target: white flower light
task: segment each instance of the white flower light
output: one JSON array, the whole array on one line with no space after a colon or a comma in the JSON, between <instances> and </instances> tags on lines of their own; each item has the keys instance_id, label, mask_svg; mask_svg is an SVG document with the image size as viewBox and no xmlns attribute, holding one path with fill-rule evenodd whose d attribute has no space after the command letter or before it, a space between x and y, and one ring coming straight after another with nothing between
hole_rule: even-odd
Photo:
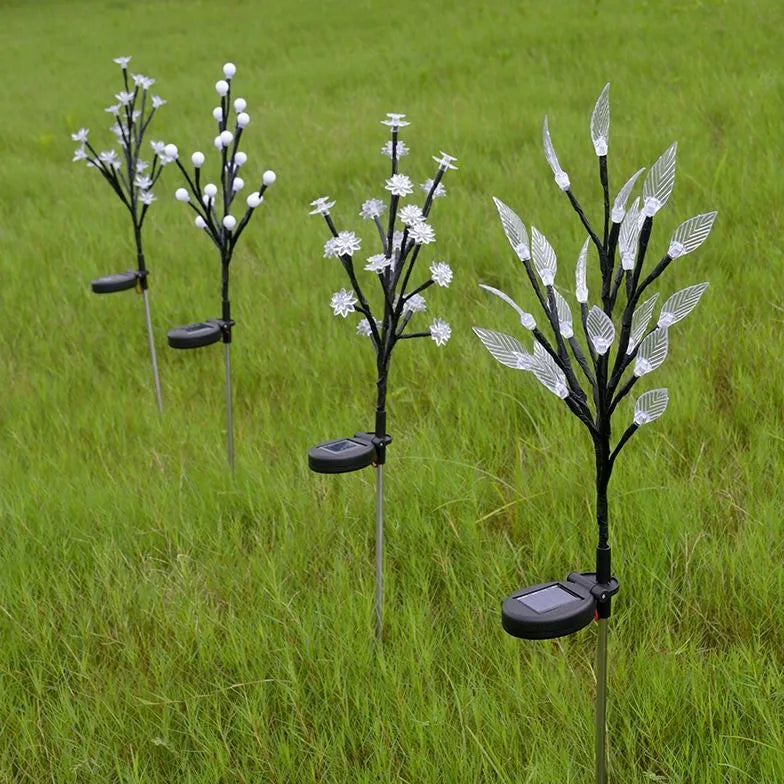
<instances>
[{"instance_id":1,"label":"white flower light","mask_svg":"<svg viewBox=\"0 0 784 784\"><path fill-rule=\"evenodd\" d=\"M155 94L152 98L152 106L156 109L167 103L167 101L159 96Z\"/></svg>"},{"instance_id":2,"label":"white flower light","mask_svg":"<svg viewBox=\"0 0 784 784\"><path fill-rule=\"evenodd\" d=\"M219 80L215 85L216 92L221 96L225 96L229 90L229 85L227 81L223 80Z\"/></svg>"},{"instance_id":3,"label":"white flower light","mask_svg":"<svg viewBox=\"0 0 784 784\"><path fill-rule=\"evenodd\" d=\"M108 113L112 114L116 116L119 114L120 106L121 105L117 104L108 107L104 110Z\"/></svg>"},{"instance_id":4,"label":"white flower light","mask_svg":"<svg viewBox=\"0 0 784 784\"><path fill-rule=\"evenodd\" d=\"M399 140L396 145L396 157L399 158L403 157L409 154L410 150L403 141ZM393 155L392 141L389 139L381 149L381 154L391 159Z\"/></svg>"},{"instance_id":5,"label":"white flower light","mask_svg":"<svg viewBox=\"0 0 784 784\"><path fill-rule=\"evenodd\" d=\"M139 174L138 173L134 181L134 185L138 188L144 190L148 190L152 185L152 180L150 177Z\"/></svg>"},{"instance_id":6,"label":"white flower light","mask_svg":"<svg viewBox=\"0 0 784 784\"><path fill-rule=\"evenodd\" d=\"M221 142L224 147L228 147L232 142L234 140L234 136L232 132L228 130L223 130L220 135Z\"/></svg>"},{"instance_id":7,"label":"white flower light","mask_svg":"<svg viewBox=\"0 0 784 784\"><path fill-rule=\"evenodd\" d=\"M387 119L380 122L393 130L397 130L402 127L408 126L410 123L404 119L406 115L397 113L387 113Z\"/></svg>"},{"instance_id":8,"label":"white flower light","mask_svg":"<svg viewBox=\"0 0 784 784\"><path fill-rule=\"evenodd\" d=\"M87 159L87 154L84 147L79 147L74 151L74 155L71 161L75 162Z\"/></svg>"},{"instance_id":9,"label":"white flower light","mask_svg":"<svg viewBox=\"0 0 784 784\"><path fill-rule=\"evenodd\" d=\"M234 229L237 222L235 217L231 215L225 215L222 221L223 226L230 231Z\"/></svg>"},{"instance_id":10,"label":"white flower light","mask_svg":"<svg viewBox=\"0 0 784 784\"><path fill-rule=\"evenodd\" d=\"M352 256L354 253L360 249L361 241L353 232L345 231L339 233L335 239L336 243L337 256L345 255Z\"/></svg>"},{"instance_id":11,"label":"white flower light","mask_svg":"<svg viewBox=\"0 0 784 784\"><path fill-rule=\"evenodd\" d=\"M277 179L276 173L272 170L268 170L263 173L262 180L263 185L270 187Z\"/></svg>"},{"instance_id":12,"label":"white flower light","mask_svg":"<svg viewBox=\"0 0 784 784\"><path fill-rule=\"evenodd\" d=\"M233 104L236 113L240 113L244 111L247 107L247 103L245 99L240 97L235 99Z\"/></svg>"},{"instance_id":13,"label":"white flower light","mask_svg":"<svg viewBox=\"0 0 784 784\"><path fill-rule=\"evenodd\" d=\"M205 229L207 226L206 222L204 220L201 216L197 216L194 221L195 224L197 228L201 229Z\"/></svg>"},{"instance_id":14,"label":"white flower light","mask_svg":"<svg viewBox=\"0 0 784 784\"><path fill-rule=\"evenodd\" d=\"M154 192L148 190L141 193L139 197L140 201L145 205L148 206L152 204L152 202L156 200L156 196L152 193Z\"/></svg>"},{"instance_id":15,"label":"white flower light","mask_svg":"<svg viewBox=\"0 0 784 784\"><path fill-rule=\"evenodd\" d=\"M380 272L391 266L392 262L391 258L387 258L384 254L376 254L371 256L367 259L367 263L364 267L365 270L373 272Z\"/></svg>"},{"instance_id":16,"label":"white flower light","mask_svg":"<svg viewBox=\"0 0 784 784\"><path fill-rule=\"evenodd\" d=\"M176 160L178 156L178 149L176 145L170 143L165 145L164 150L165 155L173 160Z\"/></svg>"},{"instance_id":17,"label":"white flower light","mask_svg":"<svg viewBox=\"0 0 784 784\"><path fill-rule=\"evenodd\" d=\"M426 309L426 302L423 296L419 294L414 294L407 298L403 306L402 310L403 314L408 313L424 312Z\"/></svg>"},{"instance_id":18,"label":"white flower light","mask_svg":"<svg viewBox=\"0 0 784 784\"><path fill-rule=\"evenodd\" d=\"M231 79L236 73L236 65L230 62L228 62L223 65L223 72L226 79Z\"/></svg>"},{"instance_id":19,"label":"white flower light","mask_svg":"<svg viewBox=\"0 0 784 784\"><path fill-rule=\"evenodd\" d=\"M81 128L75 133L71 134L72 140L83 144L87 142L88 135L89 129L85 128Z\"/></svg>"},{"instance_id":20,"label":"white flower light","mask_svg":"<svg viewBox=\"0 0 784 784\"><path fill-rule=\"evenodd\" d=\"M121 66L122 69L126 69L129 63L132 58L131 56L121 56L116 58L113 58L113 62Z\"/></svg>"},{"instance_id":21,"label":"white flower light","mask_svg":"<svg viewBox=\"0 0 784 784\"><path fill-rule=\"evenodd\" d=\"M394 195L401 197L407 196L413 192L413 188L412 183L409 177L403 174L396 174L386 180L385 189Z\"/></svg>"},{"instance_id":22,"label":"white flower light","mask_svg":"<svg viewBox=\"0 0 784 784\"><path fill-rule=\"evenodd\" d=\"M102 151L99 155L99 160L105 164L110 165L114 165L119 162L116 150L109 150L107 151Z\"/></svg>"},{"instance_id":23,"label":"white flower light","mask_svg":"<svg viewBox=\"0 0 784 784\"><path fill-rule=\"evenodd\" d=\"M155 79L147 77L141 74L133 74L132 78L135 85L142 88L144 90L148 90L155 83Z\"/></svg>"},{"instance_id":24,"label":"white flower light","mask_svg":"<svg viewBox=\"0 0 784 784\"><path fill-rule=\"evenodd\" d=\"M123 106L127 106L132 101L133 97L133 93L126 91L121 91L114 96L119 102Z\"/></svg>"},{"instance_id":25,"label":"white flower light","mask_svg":"<svg viewBox=\"0 0 784 784\"><path fill-rule=\"evenodd\" d=\"M240 112L237 116L237 124L239 128L245 128L250 122L250 116L245 112Z\"/></svg>"},{"instance_id":26,"label":"white flower light","mask_svg":"<svg viewBox=\"0 0 784 784\"><path fill-rule=\"evenodd\" d=\"M357 300L353 293L343 288L341 290L333 294L331 298L330 305L335 316L342 316L344 319L350 312L354 312Z\"/></svg>"},{"instance_id":27,"label":"white flower light","mask_svg":"<svg viewBox=\"0 0 784 784\"><path fill-rule=\"evenodd\" d=\"M324 196L316 199L309 204L314 208L308 213L311 215L319 214L324 216L329 215L329 210L335 205L336 201L330 201L328 196Z\"/></svg>"},{"instance_id":28,"label":"white flower light","mask_svg":"<svg viewBox=\"0 0 784 784\"><path fill-rule=\"evenodd\" d=\"M245 184L244 180L239 177L235 177L232 184L232 188L233 192L237 192L243 188Z\"/></svg>"},{"instance_id":29,"label":"white flower light","mask_svg":"<svg viewBox=\"0 0 784 784\"><path fill-rule=\"evenodd\" d=\"M440 319L435 319L429 329L431 337L438 347L445 345L451 337L451 328L448 323Z\"/></svg>"},{"instance_id":30,"label":"white flower light","mask_svg":"<svg viewBox=\"0 0 784 784\"><path fill-rule=\"evenodd\" d=\"M418 245L429 244L435 241L435 233L432 227L423 221L410 227L409 232L410 238Z\"/></svg>"},{"instance_id":31,"label":"white flower light","mask_svg":"<svg viewBox=\"0 0 784 784\"><path fill-rule=\"evenodd\" d=\"M154 152L159 157L164 154L166 144L162 141L151 141L150 145Z\"/></svg>"},{"instance_id":32,"label":"white flower light","mask_svg":"<svg viewBox=\"0 0 784 784\"><path fill-rule=\"evenodd\" d=\"M436 284L443 287L448 287L453 278L453 272L451 268L448 264L441 262L434 262L430 267L431 277Z\"/></svg>"},{"instance_id":33,"label":"white flower light","mask_svg":"<svg viewBox=\"0 0 784 784\"><path fill-rule=\"evenodd\" d=\"M175 196L177 200L186 203L190 201L190 196L187 190L181 187L175 191Z\"/></svg>"},{"instance_id":34,"label":"white flower light","mask_svg":"<svg viewBox=\"0 0 784 784\"><path fill-rule=\"evenodd\" d=\"M142 160L138 160L136 166L137 173L138 172L142 172L149 168L149 162Z\"/></svg>"},{"instance_id":35,"label":"white flower light","mask_svg":"<svg viewBox=\"0 0 784 784\"><path fill-rule=\"evenodd\" d=\"M338 256L336 246L337 238L331 237L324 243L323 254L324 258L329 258Z\"/></svg>"},{"instance_id":36,"label":"white flower light","mask_svg":"<svg viewBox=\"0 0 784 784\"><path fill-rule=\"evenodd\" d=\"M446 190L442 183L439 183L433 193L433 199L446 196ZM425 182L420 185L420 189L429 194L434 182L434 178L428 178Z\"/></svg>"},{"instance_id":37,"label":"white flower light","mask_svg":"<svg viewBox=\"0 0 784 784\"><path fill-rule=\"evenodd\" d=\"M545 116L543 128L543 145L547 162L550 166L557 184L564 192L570 188L570 181L567 173L561 168L551 140L548 124L548 118Z\"/></svg>"},{"instance_id":38,"label":"white flower light","mask_svg":"<svg viewBox=\"0 0 784 784\"><path fill-rule=\"evenodd\" d=\"M407 205L400 209L398 216L401 221L404 225L411 226L415 224L423 222L425 219L421 209L415 205Z\"/></svg>"},{"instance_id":39,"label":"white flower light","mask_svg":"<svg viewBox=\"0 0 784 784\"><path fill-rule=\"evenodd\" d=\"M367 318L363 318L357 325L356 334L360 336L368 337L372 335L372 331L369 322Z\"/></svg>"},{"instance_id":40,"label":"white flower light","mask_svg":"<svg viewBox=\"0 0 784 784\"><path fill-rule=\"evenodd\" d=\"M364 202L361 208L360 217L366 220L380 217L386 207L380 199L371 199Z\"/></svg>"},{"instance_id":41,"label":"white flower light","mask_svg":"<svg viewBox=\"0 0 784 784\"><path fill-rule=\"evenodd\" d=\"M440 150L440 157L436 156L432 156L432 159L439 164L439 169L444 172L448 169L457 170L458 167L454 166L452 162L457 160L457 158Z\"/></svg>"},{"instance_id":42,"label":"white flower light","mask_svg":"<svg viewBox=\"0 0 784 784\"><path fill-rule=\"evenodd\" d=\"M253 192L246 198L246 203L249 208L254 209L259 206L263 202L263 197L257 192Z\"/></svg>"},{"instance_id":43,"label":"white flower light","mask_svg":"<svg viewBox=\"0 0 784 784\"><path fill-rule=\"evenodd\" d=\"M205 161L205 157L203 153L199 151L197 151L192 154L191 159L192 164L196 168L201 168Z\"/></svg>"}]
</instances>

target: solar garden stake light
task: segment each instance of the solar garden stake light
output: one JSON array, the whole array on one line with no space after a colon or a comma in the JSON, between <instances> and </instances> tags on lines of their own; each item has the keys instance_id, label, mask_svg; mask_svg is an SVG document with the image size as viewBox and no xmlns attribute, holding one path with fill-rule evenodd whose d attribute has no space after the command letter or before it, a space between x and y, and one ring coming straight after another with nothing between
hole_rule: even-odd
<instances>
[{"instance_id":1,"label":"solar garden stake light","mask_svg":"<svg viewBox=\"0 0 784 784\"><path fill-rule=\"evenodd\" d=\"M663 302L656 326L649 327L658 295L643 296L674 260L695 250L707 239L717 212L696 215L677 227L662 258L643 278L642 274L656 213L665 206L674 188L677 143L673 143L652 166L642 185L642 201L638 196L627 210L627 203L643 168L630 177L610 206L607 161L610 116L608 83L603 90L591 115L590 131L598 163L604 203L603 228L595 231L572 191L569 178L558 162L545 117L543 135L545 155L559 187L564 191L588 235L577 259L575 293L587 354L577 340L571 308L554 284L557 267L556 253L544 235L532 226L530 246L523 220L498 198L494 199L505 234L521 262L553 337L548 339L533 317L503 292L489 286L481 286L517 310L522 326L533 334L532 353L512 336L475 327L474 332L493 356L507 367L531 372L551 392L558 396L589 431L595 450L596 515L598 530L595 572L569 574L566 579L527 587L514 592L502 603L502 625L510 635L536 640L566 635L585 627L596 614L599 626L595 723L596 783L606 783L606 696L607 628L612 596L619 590L618 580L612 575L608 523L608 486L618 454L639 428L663 415L668 403L668 389L651 389L637 397L632 420L612 447L612 417L617 407L642 377L657 369L668 355L669 329L695 309L708 284L702 283L679 290ZM601 280L600 305L588 305L587 264L590 245L596 249ZM616 304L620 312L620 328L616 328Z\"/></svg>"},{"instance_id":2,"label":"solar garden stake light","mask_svg":"<svg viewBox=\"0 0 784 784\"><path fill-rule=\"evenodd\" d=\"M438 165L435 176L419 186L425 194L423 205L401 204L401 199L411 195L414 189L411 179L398 171L400 158L409 154L409 149L399 137L401 128L409 125L403 114L389 113L382 123L390 128L391 137L380 151L391 159L391 174L384 187L389 194L388 213L385 224L381 217L387 207L381 199L369 199L362 204L360 217L374 223L379 235L381 252L368 257L363 269L375 275L381 290L381 303L373 310L356 276L353 255L360 250L361 242L354 232L337 230L330 212L335 203L327 197L321 197L312 202L311 214L323 217L332 235L324 244L324 258L338 258L349 279L351 290L343 288L332 296L330 304L336 316L347 317L349 313L359 312L363 317L357 325L357 334L369 338L376 355L376 404L374 432L357 432L353 437L332 440L315 446L309 451L309 465L312 470L323 473L341 473L361 469L372 464L376 469L376 588L375 599L376 637L381 640L383 625L383 468L386 458L386 449L391 440L386 428L386 402L388 377L392 352L400 340L430 336L438 346L444 346L451 334L451 327L444 321L436 317L425 331L405 331L414 315L426 311L426 303L421 293L435 284L446 288L454 275L449 265L436 260L429 267L430 276L418 286L411 285L411 277L422 248L435 241L435 232L427 221L435 199L445 195L442 179L448 169L456 169L454 157L442 152L433 158Z\"/></svg>"},{"instance_id":3,"label":"solar garden stake light","mask_svg":"<svg viewBox=\"0 0 784 784\"><path fill-rule=\"evenodd\" d=\"M152 189L157 182L165 165L172 160L164 152L164 142L152 141L153 159L149 162L141 158L144 137L157 109L167 102L161 98L148 92L156 80L139 74L129 74L128 67L131 56L113 59L122 69L123 89L115 95L117 103L105 109L115 120L110 129L117 138L120 154L114 149L97 152L88 139L89 130L85 127L72 134L72 139L80 144L74 153L73 162L83 161L102 175L129 212L133 225L137 259L137 268L92 280L92 290L96 293L111 293L135 288L142 296L144 306L155 393L158 408L162 411L162 399L148 295L148 275L142 243L142 229L149 207L156 199Z\"/></svg>"},{"instance_id":4,"label":"solar garden stake light","mask_svg":"<svg viewBox=\"0 0 784 784\"><path fill-rule=\"evenodd\" d=\"M268 170L261 176L259 188L247 196L242 217L238 219L232 209L235 198L245 186L245 181L240 175L240 169L247 161L247 155L238 148L244 130L250 122L246 101L238 96L232 103L231 86L237 68L232 62L223 65L224 78L214 85L221 103L211 112L219 128L213 142L220 158L218 184L211 182L203 183L203 167L207 158L201 151L192 153L193 176L184 168L175 145L167 145L164 152L176 162L187 186L178 188L175 194L177 200L187 204L195 213L195 225L207 235L219 252L221 264L221 316L169 330L168 342L171 347L179 349L193 349L221 341L224 345L227 451L229 466L234 470L234 454L230 347L234 322L232 318L229 294L229 268L238 241L256 209L263 202L265 190L276 181L275 172ZM234 111L233 130L229 128L231 112Z\"/></svg>"}]
</instances>

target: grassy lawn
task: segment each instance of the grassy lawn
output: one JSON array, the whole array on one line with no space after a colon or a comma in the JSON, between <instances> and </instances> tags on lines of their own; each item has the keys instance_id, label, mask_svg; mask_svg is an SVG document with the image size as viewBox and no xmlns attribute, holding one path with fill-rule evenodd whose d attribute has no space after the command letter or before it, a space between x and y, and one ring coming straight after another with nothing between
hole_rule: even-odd
<instances>
[{"instance_id":1,"label":"grassy lawn","mask_svg":"<svg viewBox=\"0 0 784 784\"><path fill-rule=\"evenodd\" d=\"M675 263L654 288L663 296L706 279L711 285L695 313L673 330L668 362L638 388L670 387L670 407L662 419L638 433L620 458L611 483L610 532L621 590L610 622L609 780L618 784L774 782L784 779L784 675L782 475L782 211L781 142L784 9L777 0L644 2L570 0L503 2L324 0L0 2L0 313L0 673L0 782L293 782L584 782L593 780L594 627L562 640L532 643L511 639L500 629L500 601L518 587L593 567L593 451L580 423L531 376L499 367L470 332L473 324L524 336L513 312L476 287L479 281L500 287L534 310L528 283L498 224L492 194L546 234L560 256L559 280L568 292L584 233L543 159L540 128L545 112L562 163L588 215L599 216L602 198L587 124L595 98L611 80L610 190L679 140L676 192L655 222L650 259L662 257L674 227L690 216L717 208L718 222L703 249ZM212 151L214 88L225 60L238 64L234 89L248 100L247 171L277 170L278 177L232 261L236 475L226 472L221 351L174 352L165 345L168 328L219 314L220 272L217 254L173 195L180 178L167 170L144 230L165 411L154 407L141 299L132 293L93 297L89 279L135 264L130 221L98 175L72 163L71 133L84 125L109 146L107 107L122 84L113 57L128 54L166 100L150 137L175 142L182 152ZM325 226L306 214L310 200L329 193L338 227L363 233L363 254L377 238L358 216L361 201L381 195L389 161L379 156L387 111L407 112L405 171L418 183L434 175L431 155L443 149L460 157L434 210L435 254L455 269L455 284L428 297L429 311L452 324L452 340L440 350L431 340L405 342L395 351L390 382L387 480L386 635L381 647L373 639L373 476L371 470L331 478L308 472L306 452L313 443L372 427L375 371L371 346L329 310L329 296L347 283L335 259L322 259ZM633 394L616 415L619 429L632 417Z\"/></svg>"}]
</instances>

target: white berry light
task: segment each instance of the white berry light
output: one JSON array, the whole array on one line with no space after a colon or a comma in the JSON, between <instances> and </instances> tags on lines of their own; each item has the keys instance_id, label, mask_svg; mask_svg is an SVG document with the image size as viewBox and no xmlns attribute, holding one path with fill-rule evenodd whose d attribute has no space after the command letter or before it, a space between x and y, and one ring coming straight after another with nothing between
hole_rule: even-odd
<instances>
[{"instance_id":1,"label":"white berry light","mask_svg":"<svg viewBox=\"0 0 784 784\"><path fill-rule=\"evenodd\" d=\"M245 128L250 122L250 116L245 112L240 112L237 116L237 124L239 128Z\"/></svg>"},{"instance_id":2,"label":"white berry light","mask_svg":"<svg viewBox=\"0 0 784 784\"><path fill-rule=\"evenodd\" d=\"M224 227L228 230L232 230L236 225L236 219L231 215L225 215L222 222Z\"/></svg>"},{"instance_id":3,"label":"white berry light","mask_svg":"<svg viewBox=\"0 0 784 784\"><path fill-rule=\"evenodd\" d=\"M240 97L234 100L234 108L237 113L244 112L247 106L247 103L245 99Z\"/></svg>"},{"instance_id":4,"label":"white berry light","mask_svg":"<svg viewBox=\"0 0 784 784\"><path fill-rule=\"evenodd\" d=\"M190 199L188 191L183 187L176 189L175 196L178 201L184 202L188 202Z\"/></svg>"},{"instance_id":5,"label":"white berry light","mask_svg":"<svg viewBox=\"0 0 784 784\"><path fill-rule=\"evenodd\" d=\"M227 79L231 79L236 73L236 67L234 63L228 62L223 65L223 72L226 78Z\"/></svg>"},{"instance_id":6,"label":"white berry light","mask_svg":"<svg viewBox=\"0 0 784 784\"><path fill-rule=\"evenodd\" d=\"M269 186L273 184L276 180L276 174L273 170L268 170L263 173L262 181L265 186Z\"/></svg>"},{"instance_id":7,"label":"white berry light","mask_svg":"<svg viewBox=\"0 0 784 784\"><path fill-rule=\"evenodd\" d=\"M221 96L225 96L228 92L229 88L228 82L224 80L219 80L215 85L216 92Z\"/></svg>"},{"instance_id":8,"label":"white berry light","mask_svg":"<svg viewBox=\"0 0 784 784\"><path fill-rule=\"evenodd\" d=\"M205 157L203 153L199 151L197 151L192 154L191 159L192 163L194 167L199 168L203 165L205 161Z\"/></svg>"},{"instance_id":9,"label":"white berry light","mask_svg":"<svg viewBox=\"0 0 784 784\"><path fill-rule=\"evenodd\" d=\"M234 136L232 132L225 129L220 135L221 142L224 147L228 147L232 143Z\"/></svg>"},{"instance_id":10,"label":"white berry light","mask_svg":"<svg viewBox=\"0 0 784 784\"><path fill-rule=\"evenodd\" d=\"M165 145L164 150L165 155L173 159L177 159L178 155L178 149L176 145L170 143Z\"/></svg>"},{"instance_id":11,"label":"white berry light","mask_svg":"<svg viewBox=\"0 0 784 784\"><path fill-rule=\"evenodd\" d=\"M246 201L248 208L254 209L260 205L263 201L263 197L257 192L253 192L247 197Z\"/></svg>"}]
</instances>

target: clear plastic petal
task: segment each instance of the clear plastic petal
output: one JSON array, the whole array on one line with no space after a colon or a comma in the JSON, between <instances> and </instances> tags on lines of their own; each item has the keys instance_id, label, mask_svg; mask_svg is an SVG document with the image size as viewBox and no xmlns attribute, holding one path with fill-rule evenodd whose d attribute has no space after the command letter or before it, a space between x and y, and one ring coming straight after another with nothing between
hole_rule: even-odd
<instances>
[{"instance_id":1,"label":"clear plastic petal","mask_svg":"<svg viewBox=\"0 0 784 784\"><path fill-rule=\"evenodd\" d=\"M493 197L504 231L512 247L522 262L531 259L527 232L524 223L515 212L498 198Z\"/></svg>"},{"instance_id":2,"label":"clear plastic petal","mask_svg":"<svg viewBox=\"0 0 784 784\"><path fill-rule=\"evenodd\" d=\"M533 330L536 326L536 322L533 316L522 309L513 299L503 292L493 287L480 283L479 286L483 289L493 294L501 299L515 309L519 315L522 326L529 330Z\"/></svg>"},{"instance_id":3,"label":"clear plastic petal","mask_svg":"<svg viewBox=\"0 0 784 784\"><path fill-rule=\"evenodd\" d=\"M616 197L612 209L612 221L615 223L621 223L624 217L626 209L626 204L636 182L641 173L645 171L644 167L636 172L623 186Z\"/></svg>"},{"instance_id":4,"label":"clear plastic petal","mask_svg":"<svg viewBox=\"0 0 784 784\"><path fill-rule=\"evenodd\" d=\"M619 235L619 250L621 257L621 265L624 270L632 270L634 266L640 231L639 218L640 213L639 208L640 199L637 197L628 211L621 224Z\"/></svg>"},{"instance_id":5,"label":"clear plastic petal","mask_svg":"<svg viewBox=\"0 0 784 784\"><path fill-rule=\"evenodd\" d=\"M587 316L586 323L587 331L595 350L597 354L602 355L606 353L614 341L615 337L615 327L609 316L598 306L594 305L590 310Z\"/></svg>"},{"instance_id":6,"label":"clear plastic petal","mask_svg":"<svg viewBox=\"0 0 784 784\"><path fill-rule=\"evenodd\" d=\"M514 338L508 335L473 326L473 330L492 356L503 365L517 370L532 370L535 358Z\"/></svg>"},{"instance_id":7,"label":"clear plastic petal","mask_svg":"<svg viewBox=\"0 0 784 784\"><path fill-rule=\"evenodd\" d=\"M573 336L572 316L571 311L567 302L564 298L556 289L553 290L555 299L560 332L562 336L568 339Z\"/></svg>"},{"instance_id":8,"label":"clear plastic petal","mask_svg":"<svg viewBox=\"0 0 784 784\"><path fill-rule=\"evenodd\" d=\"M627 347L626 353L631 354L639 343L650 321L656 301L657 301L660 294L656 293L636 309L633 314L630 333L629 343Z\"/></svg>"},{"instance_id":9,"label":"clear plastic petal","mask_svg":"<svg viewBox=\"0 0 784 784\"><path fill-rule=\"evenodd\" d=\"M575 295L578 302L583 303L587 303L588 295L586 270L587 262L587 256L590 239L590 237L587 237L579 255L576 267L576 284Z\"/></svg>"},{"instance_id":10,"label":"clear plastic petal","mask_svg":"<svg viewBox=\"0 0 784 784\"><path fill-rule=\"evenodd\" d=\"M532 226L531 231L531 244L532 256L535 267L541 278L544 285L552 285L557 269L557 260L556 255L552 247L544 236L536 227Z\"/></svg>"},{"instance_id":11,"label":"clear plastic petal","mask_svg":"<svg viewBox=\"0 0 784 784\"><path fill-rule=\"evenodd\" d=\"M637 354L634 371L634 375L638 377L642 376L655 370L663 363L667 356L668 352L668 329L658 328L642 340Z\"/></svg>"},{"instance_id":12,"label":"clear plastic petal","mask_svg":"<svg viewBox=\"0 0 784 784\"><path fill-rule=\"evenodd\" d=\"M567 397L569 393L564 372L558 366L552 358L542 346L538 342L534 342L534 352L533 363L531 370L540 382L550 391L563 399Z\"/></svg>"},{"instance_id":13,"label":"clear plastic petal","mask_svg":"<svg viewBox=\"0 0 784 784\"><path fill-rule=\"evenodd\" d=\"M707 239L717 215L716 211L708 213L701 214L689 219L678 226L671 239L668 251L668 255L673 259L691 252L695 250Z\"/></svg>"},{"instance_id":14,"label":"clear plastic petal","mask_svg":"<svg viewBox=\"0 0 784 784\"><path fill-rule=\"evenodd\" d=\"M562 190L567 190L570 186L569 176L563 170L560 165L551 140L548 124L548 118L545 116L543 128L543 142L544 150L547 161L551 168L556 182Z\"/></svg>"},{"instance_id":15,"label":"clear plastic petal","mask_svg":"<svg viewBox=\"0 0 784 784\"><path fill-rule=\"evenodd\" d=\"M595 151L598 156L606 156L608 151L609 132L610 122L610 110L609 97L610 83L608 82L603 89L596 103L592 113L590 126L591 136Z\"/></svg>"},{"instance_id":16,"label":"clear plastic petal","mask_svg":"<svg viewBox=\"0 0 784 784\"><path fill-rule=\"evenodd\" d=\"M634 424L638 426L649 423L659 418L666 410L668 403L668 390L665 388L657 388L644 393L636 400L634 411Z\"/></svg>"},{"instance_id":17,"label":"clear plastic petal","mask_svg":"<svg viewBox=\"0 0 784 784\"><path fill-rule=\"evenodd\" d=\"M662 306L658 322L658 326L662 328L666 328L676 323L684 318L695 308L704 292L710 283L704 281L703 283L685 288L677 292L667 299Z\"/></svg>"},{"instance_id":18,"label":"clear plastic petal","mask_svg":"<svg viewBox=\"0 0 784 784\"><path fill-rule=\"evenodd\" d=\"M677 140L660 156L651 168L643 184L643 213L648 217L653 217L667 202L674 188L675 179Z\"/></svg>"}]
</instances>

